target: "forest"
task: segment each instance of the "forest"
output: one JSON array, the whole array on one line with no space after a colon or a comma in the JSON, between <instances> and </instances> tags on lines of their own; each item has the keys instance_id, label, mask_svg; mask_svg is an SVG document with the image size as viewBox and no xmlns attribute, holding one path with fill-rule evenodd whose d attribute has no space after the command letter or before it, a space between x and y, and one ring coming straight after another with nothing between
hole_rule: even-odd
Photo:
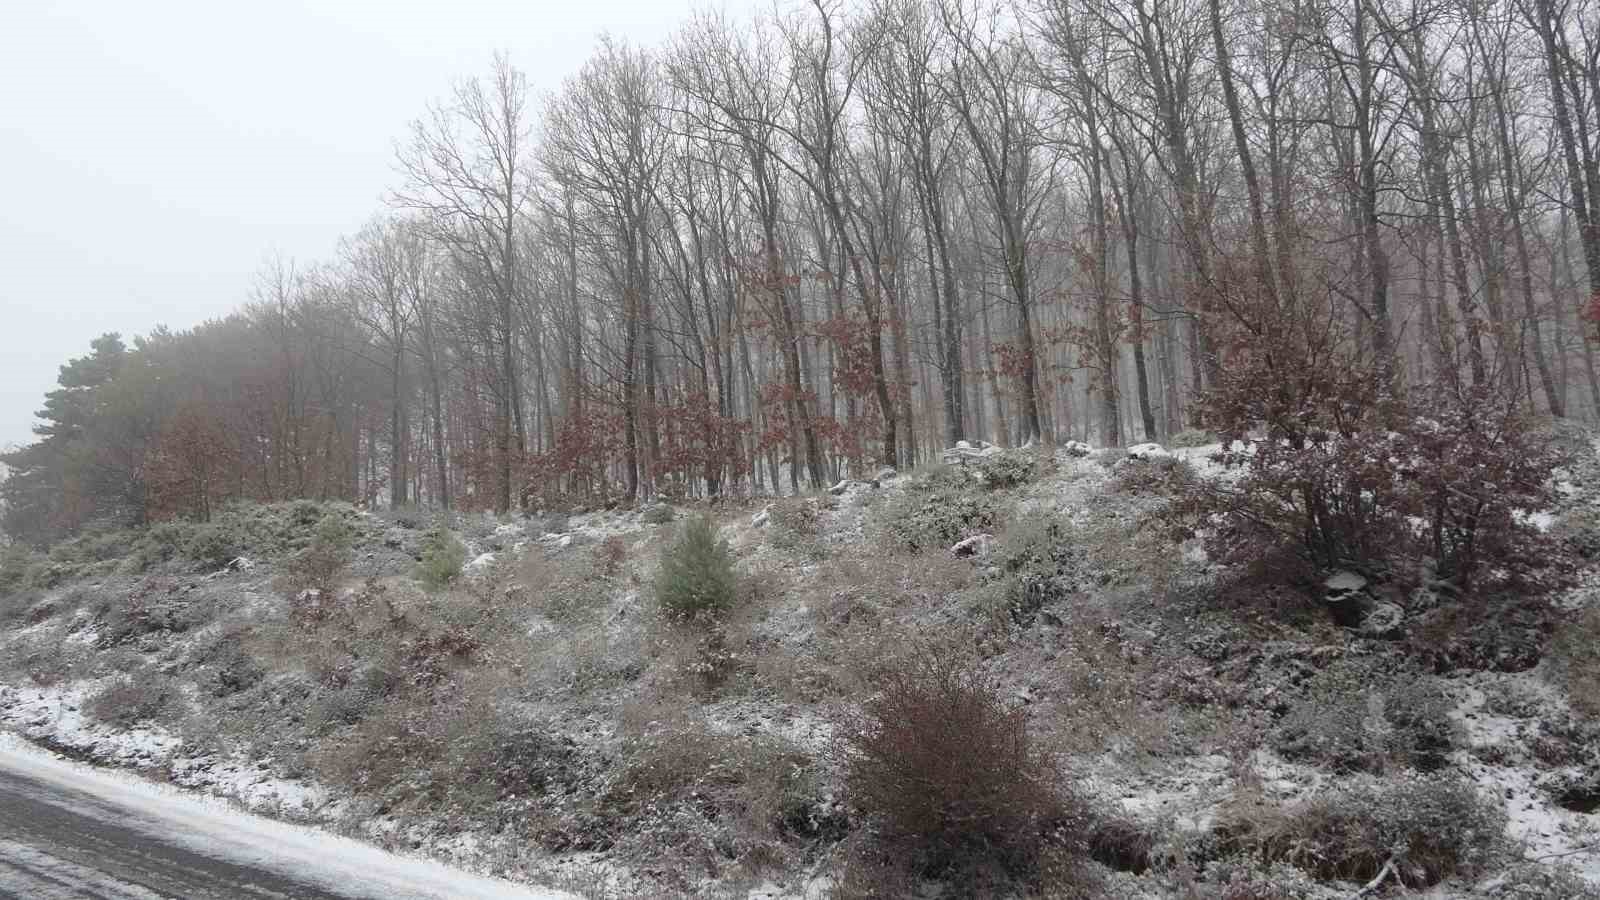
<instances>
[{"instance_id":1,"label":"forest","mask_svg":"<svg viewBox=\"0 0 1600 900\"><path fill-rule=\"evenodd\" d=\"M849 475L927 462L959 440L1125 445L1202 429L1226 436L1265 429L1296 450L1329 434L1411 436L1416 454L1458 452L1428 435L1494 433L1530 417L1596 418L1600 380L1590 339L1600 262L1600 7L1586 0L892 0L814 1L747 18L699 13L660 47L603 37L582 69L550 92L532 85L507 57L427 103L396 143L394 186L371 220L328 260L269 260L239 311L187 330L99 336L45 399L34 443L3 454L3 530L13 541L42 546L102 521L131 526L176 517L203 520L232 500L341 499L368 506L536 511L648 500L801 492Z\"/></svg>"}]
</instances>

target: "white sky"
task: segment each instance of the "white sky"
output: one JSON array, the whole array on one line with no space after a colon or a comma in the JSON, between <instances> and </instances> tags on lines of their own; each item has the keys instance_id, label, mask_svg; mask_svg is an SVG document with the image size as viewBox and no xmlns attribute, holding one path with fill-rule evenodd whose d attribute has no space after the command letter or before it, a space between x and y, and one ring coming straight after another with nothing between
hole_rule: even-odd
<instances>
[{"instance_id":1,"label":"white sky","mask_svg":"<svg viewBox=\"0 0 1600 900\"><path fill-rule=\"evenodd\" d=\"M697 7L764 7L760 0L321 0L0 0L0 447L31 440L32 417L63 361L86 352L91 338L111 329L130 337L163 323L179 330L224 315L246 301L254 273L273 251L307 262L331 257L339 236L353 231L380 209L385 191L396 185L392 144L455 80L486 72L494 50L507 50L537 95L553 90L582 64L603 30L645 46L657 46Z\"/></svg>"}]
</instances>

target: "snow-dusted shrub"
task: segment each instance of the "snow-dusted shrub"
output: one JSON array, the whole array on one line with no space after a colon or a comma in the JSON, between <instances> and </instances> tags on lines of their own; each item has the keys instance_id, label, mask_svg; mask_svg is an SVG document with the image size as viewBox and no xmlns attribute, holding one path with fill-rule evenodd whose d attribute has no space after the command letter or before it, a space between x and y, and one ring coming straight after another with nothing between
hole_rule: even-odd
<instances>
[{"instance_id":1,"label":"snow-dusted shrub","mask_svg":"<svg viewBox=\"0 0 1600 900\"><path fill-rule=\"evenodd\" d=\"M774 502L771 507L768 528L769 542L776 548L796 552L811 558L819 558L826 553L826 547L821 541L821 508L816 498L785 498Z\"/></svg>"},{"instance_id":2,"label":"snow-dusted shrub","mask_svg":"<svg viewBox=\"0 0 1600 900\"><path fill-rule=\"evenodd\" d=\"M1045 466L1039 455L1027 450L1011 450L985 457L976 463L983 485L992 489L1011 489L1037 480Z\"/></svg>"},{"instance_id":3,"label":"snow-dusted shrub","mask_svg":"<svg viewBox=\"0 0 1600 900\"><path fill-rule=\"evenodd\" d=\"M1197 479L1193 467L1187 461L1171 456L1154 456L1147 458L1126 458L1115 467L1117 491L1128 494L1170 496L1190 489Z\"/></svg>"},{"instance_id":4,"label":"snow-dusted shrub","mask_svg":"<svg viewBox=\"0 0 1600 900\"><path fill-rule=\"evenodd\" d=\"M646 507L641 516L641 521L646 524L659 525L670 523L675 519L676 515L674 508L668 503L657 503Z\"/></svg>"},{"instance_id":5,"label":"snow-dusted shrub","mask_svg":"<svg viewBox=\"0 0 1600 900\"><path fill-rule=\"evenodd\" d=\"M1560 573L1546 564L1561 558L1554 546L1522 513L1547 509L1555 502L1549 478L1559 459L1518 406L1492 391L1426 384L1400 398L1378 388L1374 374L1358 366L1309 374L1290 391L1261 385L1257 370L1244 365L1207 398L1208 407L1230 448L1218 455L1222 464L1243 470L1239 478L1197 480L1173 511L1204 530L1208 554L1220 563L1239 564L1291 549L1316 566L1334 568L1343 565L1377 567L1429 557L1439 575L1465 587L1484 569L1535 583L1540 572ZM1265 438L1251 440L1249 429L1264 423Z\"/></svg>"},{"instance_id":6,"label":"snow-dusted shrub","mask_svg":"<svg viewBox=\"0 0 1600 900\"><path fill-rule=\"evenodd\" d=\"M241 554L243 545L234 532L221 523L210 523L196 529L184 549L184 555L197 562L214 567L223 566Z\"/></svg>"},{"instance_id":7,"label":"snow-dusted shrub","mask_svg":"<svg viewBox=\"0 0 1600 900\"><path fill-rule=\"evenodd\" d=\"M19 542L9 544L0 550L0 597L8 597L21 592L30 586L32 571L37 562L36 555L24 544Z\"/></svg>"},{"instance_id":8,"label":"snow-dusted shrub","mask_svg":"<svg viewBox=\"0 0 1600 900\"><path fill-rule=\"evenodd\" d=\"M1361 771L1377 774L1403 767L1431 773L1444 767L1459 738L1457 727L1449 715L1453 705L1433 678L1403 677L1384 687L1380 675L1363 667L1339 664L1319 674L1304 686L1304 697L1293 705L1271 734L1272 746L1287 759L1306 761L1342 773Z\"/></svg>"},{"instance_id":9,"label":"snow-dusted shrub","mask_svg":"<svg viewBox=\"0 0 1600 900\"><path fill-rule=\"evenodd\" d=\"M174 681L170 677L145 671L136 676L124 676L107 683L84 700L84 711L97 721L125 727L157 719L181 705L181 696Z\"/></svg>"},{"instance_id":10,"label":"snow-dusted shrub","mask_svg":"<svg viewBox=\"0 0 1600 900\"><path fill-rule=\"evenodd\" d=\"M1552 673L1566 687L1569 700L1575 710L1592 719L1600 719L1600 606L1590 605L1559 627L1552 640L1550 655Z\"/></svg>"},{"instance_id":11,"label":"snow-dusted shrub","mask_svg":"<svg viewBox=\"0 0 1600 900\"><path fill-rule=\"evenodd\" d=\"M877 824L881 837L903 853L914 872L960 880L998 871L1023 879L1034 877L1047 850L1063 835L1075 841L1084 819L1084 806L1061 780L1047 754L1030 737L1025 710L1009 703L998 685L968 654L921 646L889 666L874 680L879 691L838 724L846 786L851 803Z\"/></svg>"},{"instance_id":12,"label":"snow-dusted shrub","mask_svg":"<svg viewBox=\"0 0 1600 900\"><path fill-rule=\"evenodd\" d=\"M875 517L892 543L902 549L914 552L933 550L943 551L959 540L978 534L998 532L1004 520L1003 508L997 499L978 490L959 474L959 470L951 470L954 474L919 481L875 509Z\"/></svg>"},{"instance_id":13,"label":"snow-dusted shrub","mask_svg":"<svg viewBox=\"0 0 1600 900\"><path fill-rule=\"evenodd\" d=\"M459 577L466 561L467 549L448 529L441 525L430 529L423 539L421 558L416 568L416 577L430 591L440 591L447 587Z\"/></svg>"},{"instance_id":14,"label":"snow-dusted shrub","mask_svg":"<svg viewBox=\"0 0 1600 900\"><path fill-rule=\"evenodd\" d=\"M733 605L738 589L731 551L726 541L718 539L710 517L699 516L685 522L674 541L663 553L655 585L656 598L664 615L675 622L685 622L704 617L715 617Z\"/></svg>"},{"instance_id":15,"label":"snow-dusted shrub","mask_svg":"<svg viewBox=\"0 0 1600 900\"><path fill-rule=\"evenodd\" d=\"M307 589L316 589L330 594L339 576L351 562L354 533L348 523L338 514L327 514L317 522L310 544L294 555L284 582L289 593L296 594Z\"/></svg>"},{"instance_id":16,"label":"snow-dusted shrub","mask_svg":"<svg viewBox=\"0 0 1600 900\"><path fill-rule=\"evenodd\" d=\"M1331 788L1290 807L1278 808L1256 802L1235 804L1222 811L1216 828L1225 850L1251 857L1265 863L1284 862L1325 881L1368 882L1392 863L1393 879L1411 888L1429 886L1459 872L1469 872L1485 864L1503 840L1504 810L1479 796L1473 784L1457 778L1406 776L1398 779L1358 782L1349 787Z\"/></svg>"},{"instance_id":17,"label":"snow-dusted shrub","mask_svg":"<svg viewBox=\"0 0 1600 900\"><path fill-rule=\"evenodd\" d=\"M1188 428L1168 436L1166 443L1171 447L1184 448L1199 447L1218 442L1218 436L1214 433L1205 429Z\"/></svg>"}]
</instances>

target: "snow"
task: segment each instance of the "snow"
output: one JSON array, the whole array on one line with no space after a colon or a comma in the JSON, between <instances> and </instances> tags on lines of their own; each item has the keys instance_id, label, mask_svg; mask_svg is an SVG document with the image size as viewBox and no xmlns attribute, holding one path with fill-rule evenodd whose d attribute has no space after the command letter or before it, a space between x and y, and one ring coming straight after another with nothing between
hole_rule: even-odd
<instances>
[{"instance_id":1,"label":"snow","mask_svg":"<svg viewBox=\"0 0 1600 900\"><path fill-rule=\"evenodd\" d=\"M105 771L71 763L36 749L12 735L0 734L0 769L59 788L61 796L50 800L83 815L99 815L97 803L115 805L128 813L118 824L215 859L268 870L352 896L379 898L447 898L463 900L568 900L575 895L526 887L453 870L432 861L394 855L347 838L239 812L218 799L196 797L122 773ZM74 799L87 794L95 803Z\"/></svg>"}]
</instances>

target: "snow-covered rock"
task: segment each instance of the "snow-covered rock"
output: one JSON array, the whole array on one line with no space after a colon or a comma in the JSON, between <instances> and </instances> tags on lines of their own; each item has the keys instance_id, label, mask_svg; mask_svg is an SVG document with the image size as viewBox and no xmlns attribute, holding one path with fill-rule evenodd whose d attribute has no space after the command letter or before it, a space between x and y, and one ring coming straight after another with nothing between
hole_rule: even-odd
<instances>
[{"instance_id":1,"label":"snow-covered rock","mask_svg":"<svg viewBox=\"0 0 1600 900\"><path fill-rule=\"evenodd\" d=\"M1344 627L1361 627L1373 606L1367 591L1368 581L1358 574L1347 571L1339 571L1324 581L1324 594L1323 599L1335 621Z\"/></svg>"},{"instance_id":2,"label":"snow-covered rock","mask_svg":"<svg viewBox=\"0 0 1600 900\"><path fill-rule=\"evenodd\" d=\"M750 524L752 528L760 528L764 527L769 523L772 510L772 504L768 503L751 517Z\"/></svg>"},{"instance_id":3,"label":"snow-covered rock","mask_svg":"<svg viewBox=\"0 0 1600 900\"><path fill-rule=\"evenodd\" d=\"M463 574L476 576L486 573L494 564L496 556L491 552L485 552L476 557L465 565L462 570Z\"/></svg>"},{"instance_id":4,"label":"snow-covered rock","mask_svg":"<svg viewBox=\"0 0 1600 900\"><path fill-rule=\"evenodd\" d=\"M948 464L956 464L963 463L968 460L978 460L1002 453L1004 449L985 441L970 442L964 440L956 442L954 447L944 451L942 455L943 461Z\"/></svg>"},{"instance_id":5,"label":"snow-covered rock","mask_svg":"<svg viewBox=\"0 0 1600 900\"><path fill-rule=\"evenodd\" d=\"M1076 458L1083 458L1088 456L1093 452L1093 448L1086 443L1074 440L1065 442L1062 448L1067 455Z\"/></svg>"},{"instance_id":6,"label":"snow-covered rock","mask_svg":"<svg viewBox=\"0 0 1600 900\"><path fill-rule=\"evenodd\" d=\"M988 554L993 538L991 534L983 533L966 538L953 545L950 549L952 556L959 558L967 558L982 557Z\"/></svg>"},{"instance_id":7,"label":"snow-covered rock","mask_svg":"<svg viewBox=\"0 0 1600 900\"><path fill-rule=\"evenodd\" d=\"M1158 443L1148 442L1130 446L1127 450L1127 457L1133 459L1146 460L1172 456L1171 452Z\"/></svg>"},{"instance_id":8,"label":"snow-covered rock","mask_svg":"<svg viewBox=\"0 0 1600 900\"><path fill-rule=\"evenodd\" d=\"M1356 630L1365 637L1384 639L1398 637L1402 631L1405 615L1404 610L1396 604L1388 601L1380 601L1372 606L1363 617Z\"/></svg>"},{"instance_id":9,"label":"snow-covered rock","mask_svg":"<svg viewBox=\"0 0 1600 900\"><path fill-rule=\"evenodd\" d=\"M882 466L873 477L873 482L878 485L891 480L898 476L898 472L893 466Z\"/></svg>"}]
</instances>

